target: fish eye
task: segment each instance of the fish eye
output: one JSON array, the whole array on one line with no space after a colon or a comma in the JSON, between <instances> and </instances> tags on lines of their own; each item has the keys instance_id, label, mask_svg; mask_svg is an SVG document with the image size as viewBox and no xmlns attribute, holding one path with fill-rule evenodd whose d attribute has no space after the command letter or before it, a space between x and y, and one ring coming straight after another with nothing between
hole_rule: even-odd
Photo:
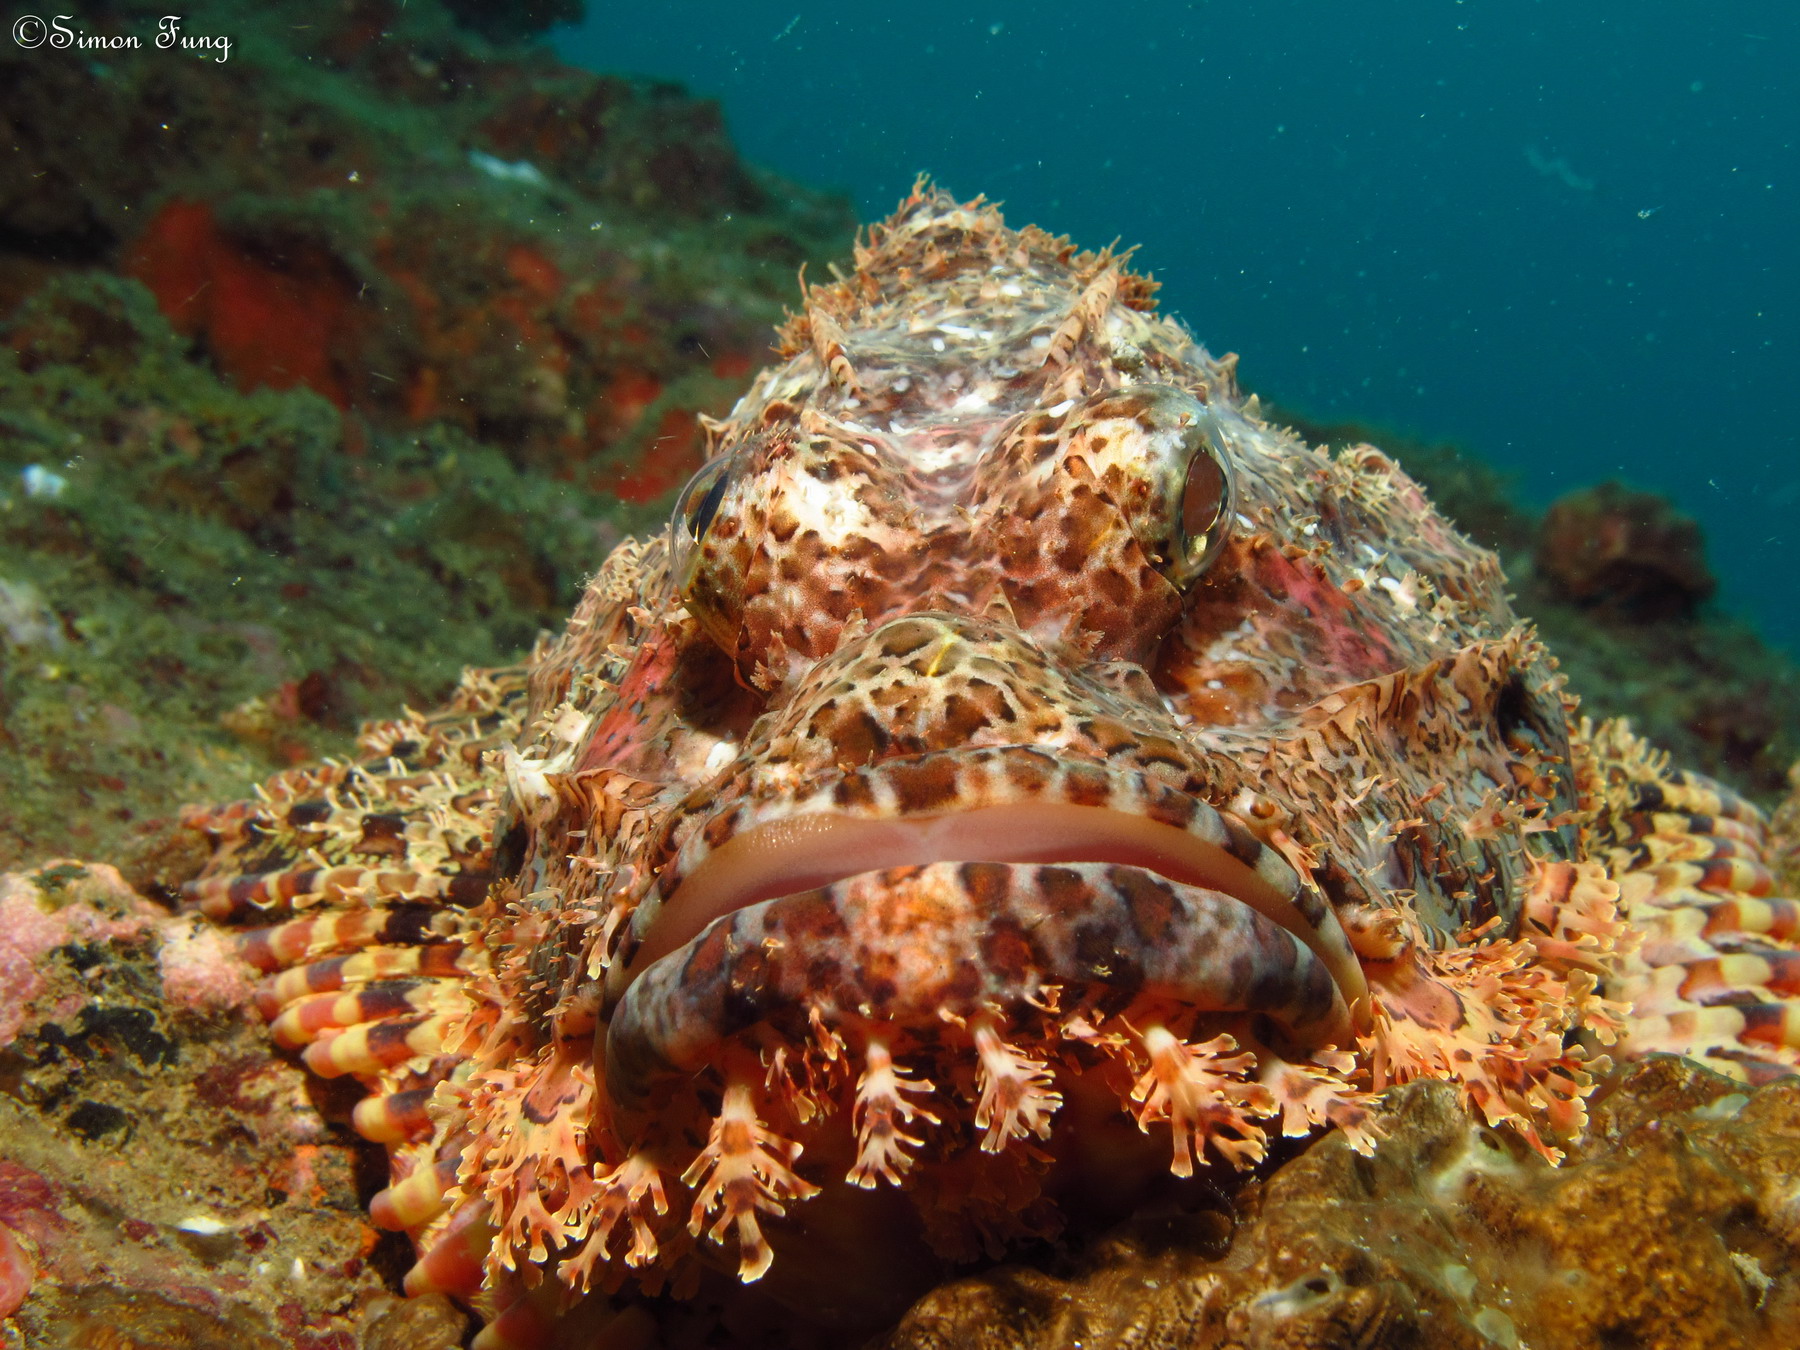
<instances>
[{"instance_id":1,"label":"fish eye","mask_svg":"<svg viewBox=\"0 0 1800 1350\"><path fill-rule=\"evenodd\" d=\"M1198 579L1213 563L1227 540L1234 499L1234 490L1229 445L1217 413L1204 408L1183 427L1183 440L1189 455L1182 488L1174 556L1171 560L1170 580L1183 589Z\"/></svg>"},{"instance_id":2,"label":"fish eye","mask_svg":"<svg viewBox=\"0 0 1800 1350\"><path fill-rule=\"evenodd\" d=\"M698 563L699 548L715 520L724 497L743 461L741 449L733 449L714 456L696 472L679 494L672 513L670 527L671 573L678 589L685 589Z\"/></svg>"}]
</instances>

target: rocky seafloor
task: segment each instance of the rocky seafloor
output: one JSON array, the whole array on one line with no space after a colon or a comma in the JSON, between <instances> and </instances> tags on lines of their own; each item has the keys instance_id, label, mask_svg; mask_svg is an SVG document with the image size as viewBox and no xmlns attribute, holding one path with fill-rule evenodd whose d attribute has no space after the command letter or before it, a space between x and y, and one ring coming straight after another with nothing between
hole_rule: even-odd
<instances>
[{"instance_id":1,"label":"rocky seafloor","mask_svg":"<svg viewBox=\"0 0 1800 1350\"><path fill-rule=\"evenodd\" d=\"M358 720L442 697L462 665L508 661L565 616L581 581L622 533L655 526L700 455L693 414L727 409L763 356L799 268L845 254L853 223L844 202L764 174L737 158L715 107L667 85L569 70L530 45L531 32L570 7L351 3L193 7L184 23L235 37L230 60L0 50L0 871L0 1029L0 1346L424 1350L464 1340L468 1319L445 1300L398 1297L409 1250L369 1225L363 1205L385 1178L383 1156L348 1130L349 1098L271 1050L229 952L169 901L199 849L175 821L182 803L236 798L277 767L349 750ZM894 1332L891 1346L1787 1346L1800 1343L1800 1088L1782 1083L1752 1092L1670 1061L1610 1083L1587 1148L1558 1172L1524 1159L1427 1084L1390 1099L1391 1142L1366 1161L1329 1136L1253 1187L938 1290ZM1507 567L1520 597L1592 709L1625 714L1678 757L1773 805L1800 750L1800 674L1717 606L1699 532L1668 502L1600 484L1534 514L1480 460L1376 434ZM157 8L124 2L84 18L91 33L153 32ZM1319 442L1368 436L1291 417Z\"/></svg>"}]
</instances>

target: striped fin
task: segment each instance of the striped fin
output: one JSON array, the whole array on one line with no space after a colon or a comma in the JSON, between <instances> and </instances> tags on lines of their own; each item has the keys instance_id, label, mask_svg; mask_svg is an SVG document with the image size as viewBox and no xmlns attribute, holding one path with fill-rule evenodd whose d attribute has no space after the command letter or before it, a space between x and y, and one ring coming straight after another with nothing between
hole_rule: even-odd
<instances>
[{"instance_id":1,"label":"striped fin","mask_svg":"<svg viewBox=\"0 0 1800 1350\"><path fill-rule=\"evenodd\" d=\"M436 1013L367 1022L320 1034L307 1045L302 1057L309 1069L327 1079L351 1074L365 1080L403 1066L416 1059L433 1057L442 1052L450 1026L467 1010L466 1002L454 1013Z\"/></svg>"},{"instance_id":2,"label":"striped fin","mask_svg":"<svg viewBox=\"0 0 1800 1350\"><path fill-rule=\"evenodd\" d=\"M268 974L324 956L383 945L420 944L441 941L453 936L461 917L452 911L421 904L325 911L309 917L244 934L239 940L243 959Z\"/></svg>"},{"instance_id":3,"label":"striped fin","mask_svg":"<svg viewBox=\"0 0 1800 1350\"><path fill-rule=\"evenodd\" d=\"M366 1097L353 1109L352 1125L362 1137L376 1143L396 1143L413 1141L430 1136L433 1124L427 1109L435 1092L435 1088L415 1088L402 1091Z\"/></svg>"},{"instance_id":4,"label":"striped fin","mask_svg":"<svg viewBox=\"0 0 1800 1350\"><path fill-rule=\"evenodd\" d=\"M1618 882L1620 910L1642 942L1605 991L1630 1006L1620 1050L1627 1056L1667 1053L1690 1056L1729 1076L1756 1082L1800 1070L1800 899L1776 895L1767 822L1759 810L1729 790L1696 774L1675 771L1627 733L1609 724L1595 738L1602 801L1594 830L1594 850Z\"/></svg>"},{"instance_id":5,"label":"striped fin","mask_svg":"<svg viewBox=\"0 0 1800 1350\"><path fill-rule=\"evenodd\" d=\"M527 700L526 671L469 672L445 709L364 727L365 761L288 771L267 782L254 801L188 813L183 819L212 843L212 859L201 876L183 887L185 899L214 921L238 927L239 953L265 975L256 998L277 1045L299 1050L308 1069L324 1077L355 1076L370 1092L353 1110L352 1127L388 1149L390 1185L372 1201L371 1215L380 1226L409 1232L424 1254L416 1281L469 1299L482 1288L482 1261L493 1239L485 1201L466 1203L457 1178L470 1136L465 1122L469 1061L461 1046L493 1013L476 992L489 975L489 957L476 934L494 877L493 824L503 779L484 752L518 738Z\"/></svg>"},{"instance_id":6,"label":"striped fin","mask_svg":"<svg viewBox=\"0 0 1800 1350\"><path fill-rule=\"evenodd\" d=\"M456 940L424 940L416 945L371 947L285 969L264 981L258 992L259 1009L270 1022L287 1006L306 996L357 988L372 982L406 977L443 978L479 973L488 968L484 952Z\"/></svg>"},{"instance_id":7,"label":"striped fin","mask_svg":"<svg viewBox=\"0 0 1800 1350\"><path fill-rule=\"evenodd\" d=\"M451 1194L457 1185L457 1175L460 1165L460 1152L456 1151L431 1163L422 1163L378 1193L370 1203L370 1215L376 1225L390 1231L417 1231L449 1210Z\"/></svg>"},{"instance_id":8,"label":"striped fin","mask_svg":"<svg viewBox=\"0 0 1800 1350\"><path fill-rule=\"evenodd\" d=\"M183 885L184 898L195 900L208 918L220 923L240 923L318 905L367 903L395 899L432 898L449 893L448 879L428 876L416 871L367 868L351 865L327 868L313 867L291 868L279 872L206 878Z\"/></svg>"},{"instance_id":9,"label":"striped fin","mask_svg":"<svg viewBox=\"0 0 1800 1350\"><path fill-rule=\"evenodd\" d=\"M340 1031L418 1014L467 1011L468 1001L462 993L460 980L390 980L373 982L355 990L309 996L289 1004L270 1026L276 1043L287 1049L300 1048Z\"/></svg>"}]
</instances>

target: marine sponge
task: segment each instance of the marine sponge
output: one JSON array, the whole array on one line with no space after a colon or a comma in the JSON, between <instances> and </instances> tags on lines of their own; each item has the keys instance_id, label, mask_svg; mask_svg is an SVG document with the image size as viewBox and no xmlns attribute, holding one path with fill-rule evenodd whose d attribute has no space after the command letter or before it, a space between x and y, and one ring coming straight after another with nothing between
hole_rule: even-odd
<instances>
[{"instance_id":1,"label":"marine sponge","mask_svg":"<svg viewBox=\"0 0 1800 1350\"><path fill-rule=\"evenodd\" d=\"M1552 504L1541 524L1536 552L1537 571L1564 599L1641 618L1671 617L1690 613L1717 588L1705 559L1703 538L1696 522L1678 512L1666 498L1610 482L1566 495Z\"/></svg>"}]
</instances>

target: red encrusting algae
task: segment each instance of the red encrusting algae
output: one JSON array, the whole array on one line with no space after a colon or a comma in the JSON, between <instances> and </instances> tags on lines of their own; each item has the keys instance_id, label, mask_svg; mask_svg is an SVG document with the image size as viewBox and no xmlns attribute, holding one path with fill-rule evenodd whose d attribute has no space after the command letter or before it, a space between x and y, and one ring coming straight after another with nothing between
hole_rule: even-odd
<instances>
[{"instance_id":1,"label":"red encrusting algae","mask_svg":"<svg viewBox=\"0 0 1800 1350\"><path fill-rule=\"evenodd\" d=\"M165 203L132 249L124 270L147 285L178 332L202 338L216 363L241 389L310 387L343 408L351 402L341 369L356 336L355 293L349 277L330 254L315 245L300 242L280 254L246 246L221 228L210 203L178 199Z\"/></svg>"}]
</instances>

